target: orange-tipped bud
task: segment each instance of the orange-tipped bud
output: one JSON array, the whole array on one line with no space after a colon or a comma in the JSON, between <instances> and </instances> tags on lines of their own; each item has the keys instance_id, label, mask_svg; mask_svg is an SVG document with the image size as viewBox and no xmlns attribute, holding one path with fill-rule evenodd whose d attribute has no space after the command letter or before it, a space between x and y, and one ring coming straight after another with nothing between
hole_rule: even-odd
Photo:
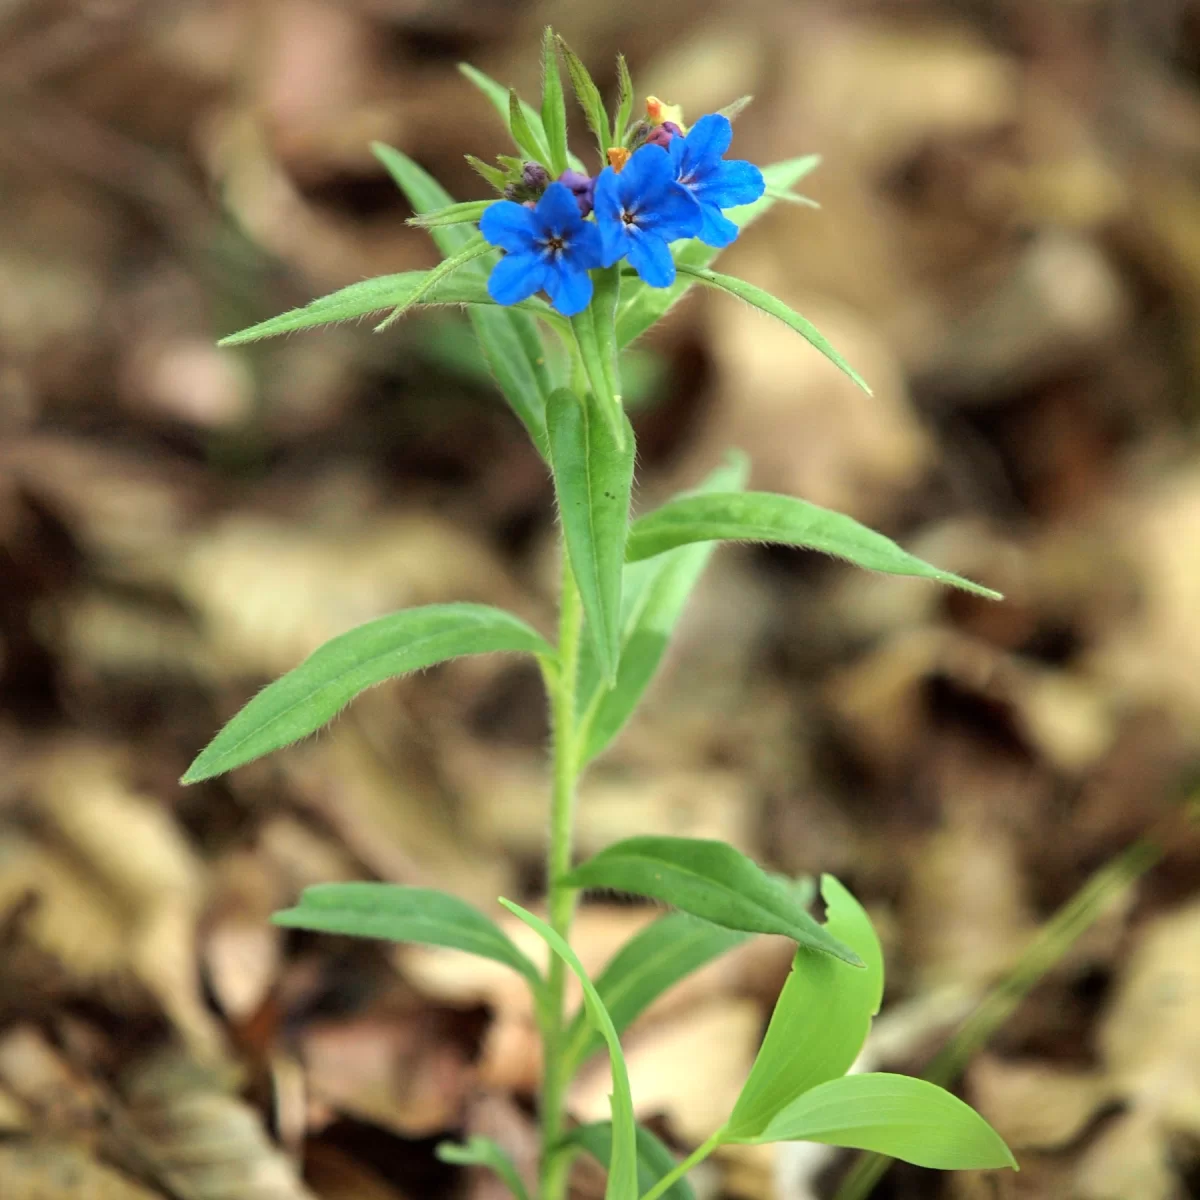
<instances>
[{"instance_id":1,"label":"orange-tipped bud","mask_svg":"<svg viewBox=\"0 0 1200 1200\"><path fill-rule=\"evenodd\" d=\"M646 102L646 111L648 120L654 125L659 125L665 122L671 122L686 130L683 121L682 106L669 104L654 96L648 96Z\"/></svg>"},{"instance_id":2,"label":"orange-tipped bud","mask_svg":"<svg viewBox=\"0 0 1200 1200\"><path fill-rule=\"evenodd\" d=\"M619 173L627 162L630 156L630 151L623 147L612 147L607 150L608 163L612 166L615 172Z\"/></svg>"}]
</instances>

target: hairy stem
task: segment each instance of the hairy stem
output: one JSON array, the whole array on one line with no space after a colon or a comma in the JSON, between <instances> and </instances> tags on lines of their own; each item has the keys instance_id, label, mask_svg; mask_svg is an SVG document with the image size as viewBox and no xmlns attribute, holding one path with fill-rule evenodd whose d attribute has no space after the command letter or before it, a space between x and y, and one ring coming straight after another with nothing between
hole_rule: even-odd
<instances>
[{"instance_id":1,"label":"hairy stem","mask_svg":"<svg viewBox=\"0 0 1200 1200\"><path fill-rule=\"evenodd\" d=\"M580 596L563 547L563 579L559 627L558 670L546 680L550 688L553 776L547 870L549 924L568 941L577 891L558 882L571 868L575 788L579 769L579 752L575 706L582 616ZM563 1131L565 1094L569 1080L567 1076L565 999L566 965L557 955L551 955L542 1020L544 1068L541 1108L543 1146L541 1165L541 1200L562 1200L570 1158L555 1151Z\"/></svg>"}]
</instances>

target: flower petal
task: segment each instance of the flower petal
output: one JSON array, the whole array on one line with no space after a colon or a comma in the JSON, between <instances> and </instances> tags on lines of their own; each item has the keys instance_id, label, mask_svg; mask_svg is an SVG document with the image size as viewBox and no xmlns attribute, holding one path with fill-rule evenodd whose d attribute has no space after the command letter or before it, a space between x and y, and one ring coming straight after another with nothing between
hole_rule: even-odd
<instances>
[{"instance_id":1,"label":"flower petal","mask_svg":"<svg viewBox=\"0 0 1200 1200\"><path fill-rule=\"evenodd\" d=\"M716 168L698 181L694 189L698 199L705 204L712 204L722 209L750 203L758 199L765 191L765 182L758 167L746 160L729 160L718 163Z\"/></svg>"},{"instance_id":2,"label":"flower petal","mask_svg":"<svg viewBox=\"0 0 1200 1200\"><path fill-rule=\"evenodd\" d=\"M644 197L668 184L674 177L670 156L666 150L656 145L645 144L632 154L619 174L621 200L627 201Z\"/></svg>"},{"instance_id":3,"label":"flower petal","mask_svg":"<svg viewBox=\"0 0 1200 1200\"><path fill-rule=\"evenodd\" d=\"M606 167L597 179L594 198L594 209L595 225L601 240L601 266L610 266L623 257L627 250L628 238L621 216L618 176L611 167Z\"/></svg>"},{"instance_id":4,"label":"flower petal","mask_svg":"<svg viewBox=\"0 0 1200 1200\"><path fill-rule=\"evenodd\" d=\"M728 149L732 138L732 127L729 119L720 114L709 114L700 118L686 135L683 162L687 169L694 170L701 165L721 158Z\"/></svg>"},{"instance_id":5,"label":"flower petal","mask_svg":"<svg viewBox=\"0 0 1200 1200\"><path fill-rule=\"evenodd\" d=\"M479 223L480 232L489 243L509 251L518 252L531 250L538 225L534 212L513 201L501 200L490 205L484 212Z\"/></svg>"},{"instance_id":6,"label":"flower petal","mask_svg":"<svg viewBox=\"0 0 1200 1200\"><path fill-rule=\"evenodd\" d=\"M637 222L640 227L667 241L694 236L701 226L702 216L699 203L689 190L676 184L670 186L648 196L645 205L638 214Z\"/></svg>"},{"instance_id":7,"label":"flower petal","mask_svg":"<svg viewBox=\"0 0 1200 1200\"><path fill-rule=\"evenodd\" d=\"M546 288L556 309L565 316L572 316L583 310L590 303L593 292L592 279L586 270L578 268L564 259L560 259L550 267L547 273Z\"/></svg>"},{"instance_id":8,"label":"flower petal","mask_svg":"<svg viewBox=\"0 0 1200 1200\"><path fill-rule=\"evenodd\" d=\"M717 248L724 248L733 242L738 236L738 227L731 221L722 215L719 209L714 206L706 204L702 206L702 224L695 236L708 245Z\"/></svg>"},{"instance_id":9,"label":"flower petal","mask_svg":"<svg viewBox=\"0 0 1200 1200\"><path fill-rule=\"evenodd\" d=\"M601 234L597 225L591 222L581 221L579 226L571 235L568 259L574 265L584 270L605 265L603 261L605 254Z\"/></svg>"},{"instance_id":10,"label":"flower petal","mask_svg":"<svg viewBox=\"0 0 1200 1200\"><path fill-rule=\"evenodd\" d=\"M639 233L629 239L628 257L630 262L644 282L653 287L668 287L674 282L676 275L675 264L667 245L661 238L652 234Z\"/></svg>"},{"instance_id":11,"label":"flower petal","mask_svg":"<svg viewBox=\"0 0 1200 1200\"><path fill-rule=\"evenodd\" d=\"M543 260L531 253L511 253L505 255L495 266L490 273L487 284L489 294L499 305L511 305L527 298L546 286L548 270Z\"/></svg>"},{"instance_id":12,"label":"flower petal","mask_svg":"<svg viewBox=\"0 0 1200 1200\"><path fill-rule=\"evenodd\" d=\"M534 214L543 234L570 235L582 222L577 201L571 191L561 182L554 182L549 184L539 201Z\"/></svg>"}]
</instances>

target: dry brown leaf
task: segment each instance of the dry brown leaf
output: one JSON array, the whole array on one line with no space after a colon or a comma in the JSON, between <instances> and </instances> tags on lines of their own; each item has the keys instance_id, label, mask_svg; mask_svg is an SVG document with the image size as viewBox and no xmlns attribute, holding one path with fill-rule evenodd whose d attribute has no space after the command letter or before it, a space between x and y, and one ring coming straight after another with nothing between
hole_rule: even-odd
<instances>
[{"instance_id":1,"label":"dry brown leaf","mask_svg":"<svg viewBox=\"0 0 1200 1200\"><path fill-rule=\"evenodd\" d=\"M82 1150L71 1145L38 1141L28 1142L19 1141L0 1144L0 1195L13 1200L161 1200L161 1194L147 1189L119 1172L94 1160Z\"/></svg>"}]
</instances>

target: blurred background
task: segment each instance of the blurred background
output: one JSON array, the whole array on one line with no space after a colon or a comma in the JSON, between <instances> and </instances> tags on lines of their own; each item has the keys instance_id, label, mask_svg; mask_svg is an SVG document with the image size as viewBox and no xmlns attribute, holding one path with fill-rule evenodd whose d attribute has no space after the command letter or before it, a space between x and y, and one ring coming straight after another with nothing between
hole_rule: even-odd
<instances>
[{"instance_id":1,"label":"blurred background","mask_svg":"<svg viewBox=\"0 0 1200 1200\"><path fill-rule=\"evenodd\" d=\"M733 445L752 456L755 485L846 510L924 556L1006 592L999 606L788 551L726 547L715 556L644 709L583 785L581 851L639 831L725 838L779 871L837 873L871 909L888 953L888 998L867 1053L871 1067L919 1073L1091 873L1118 862L956 1083L1014 1144L1024 1171L1001 1178L892 1169L876 1197L1175 1200L1200 1194L1200 847L1184 818L1200 761L1200 5L1191 0L615 0L3 0L0 30L0 1193L7 1200L499 1200L496 1182L435 1160L438 1140L483 1132L531 1165L537 1049L519 979L476 959L283 932L266 921L310 882L366 877L446 887L494 912L499 893L536 905L541 889L546 724L535 669L504 658L469 659L369 692L319 738L186 792L174 782L196 752L252 693L337 631L400 606L463 599L501 604L548 628L556 584L552 498L546 472L497 395L457 314L414 317L378 336L367 322L221 352L215 338L368 275L431 266L436 254L367 147L376 138L411 154L462 200L488 194L462 158L509 150L493 110L455 70L462 58L534 95L540 27L552 21L611 93L615 52L628 55L637 87L700 115L750 92L733 149L761 164L814 151L825 161L801 186L821 208L781 206L729 251L722 267L777 293L812 320L876 388L869 399L785 328L716 294L692 295L628 362L644 507L697 480ZM788 945L760 937L666 996L626 1037L639 1115L681 1152L704 1139L731 1107L788 964ZM695 1173L700 1194L762 1200L834 1197L851 1156L818 1147L733 1148ZM577 944L594 970L652 910L609 902L583 910ZM582 1120L607 1112L605 1074L585 1072L572 1101ZM600 1197L603 1176L580 1163L577 1195Z\"/></svg>"}]
</instances>

